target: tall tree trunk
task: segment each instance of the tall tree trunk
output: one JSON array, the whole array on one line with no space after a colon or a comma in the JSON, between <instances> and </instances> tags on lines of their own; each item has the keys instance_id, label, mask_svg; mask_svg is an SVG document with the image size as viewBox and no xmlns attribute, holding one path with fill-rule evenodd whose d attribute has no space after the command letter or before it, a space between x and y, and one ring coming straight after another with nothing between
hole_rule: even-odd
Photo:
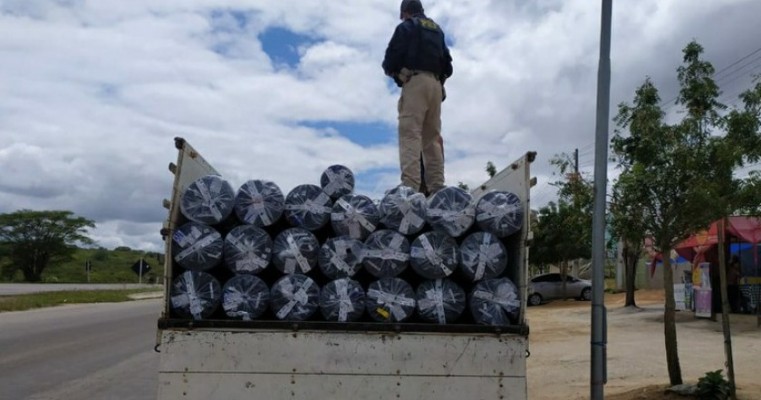
<instances>
[{"instance_id":1,"label":"tall tree trunk","mask_svg":"<svg viewBox=\"0 0 761 400\"><path fill-rule=\"evenodd\" d=\"M623 258L625 270L625 288L626 292L625 307L629 306L636 307L635 297L636 283L636 273L640 252L638 247L632 247L631 243L625 241L623 252Z\"/></svg>"},{"instance_id":2,"label":"tall tree trunk","mask_svg":"<svg viewBox=\"0 0 761 400\"><path fill-rule=\"evenodd\" d=\"M729 305L727 290L726 261L726 256L725 251L728 247L725 243L725 228L728 223L728 218L725 217L721 222L718 232L719 267L720 279L720 292L722 303L722 327L724 338L724 346L728 380L730 384L730 397L732 400L736 399L734 367L730 328Z\"/></svg>"},{"instance_id":3,"label":"tall tree trunk","mask_svg":"<svg viewBox=\"0 0 761 400\"><path fill-rule=\"evenodd\" d=\"M23 266L21 269L23 273L25 281L28 282L37 282L41 281L41 274L36 272L36 268L32 266Z\"/></svg>"},{"instance_id":4,"label":"tall tree trunk","mask_svg":"<svg viewBox=\"0 0 761 400\"><path fill-rule=\"evenodd\" d=\"M673 281L673 274L670 257L671 250L670 246L661 246L663 258L663 271L665 295L664 328L664 333L666 354L669 377L671 385L678 385L683 383L678 353L676 325L675 320L675 303Z\"/></svg>"}]
</instances>

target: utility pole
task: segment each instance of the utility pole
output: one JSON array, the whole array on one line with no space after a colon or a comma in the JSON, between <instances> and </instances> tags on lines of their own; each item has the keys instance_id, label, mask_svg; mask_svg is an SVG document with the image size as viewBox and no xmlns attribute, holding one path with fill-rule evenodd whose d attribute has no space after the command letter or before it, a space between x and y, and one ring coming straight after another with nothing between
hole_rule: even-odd
<instances>
[{"instance_id":1,"label":"utility pole","mask_svg":"<svg viewBox=\"0 0 761 400\"><path fill-rule=\"evenodd\" d=\"M90 274L92 266L90 260L86 260L85 262L85 266L87 281L87 283L90 283Z\"/></svg>"},{"instance_id":2,"label":"utility pole","mask_svg":"<svg viewBox=\"0 0 761 400\"><path fill-rule=\"evenodd\" d=\"M591 357L590 398L594 400L604 400L604 385L607 381L606 360L607 329L606 324L606 311L604 306L605 230L605 218L607 179L608 140L610 97L610 58L611 36L612 0L602 0L600 48L597 89L595 155L594 184L594 202L592 246L592 302L591 315L592 319L591 338Z\"/></svg>"},{"instance_id":3,"label":"utility pole","mask_svg":"<svg viewBox=\"0 0 761 400\"><path fill-rule=\"evenodd\" d=\"M616 290L624 290L625 280L625 268L624 264L623 253L624 241L621 239L619 239L617 245L616 268Z\"/></svg>"},{"instance_id":4,"label":"utility pole","mask_svg":"<svg viewBox=\"0 0 761 400\"><path fill-rule=\"evenodd\" d=\"M577 147L574 152L574 171L577 176L579 173L579 151Z\"/></svg>"}]
</instances>

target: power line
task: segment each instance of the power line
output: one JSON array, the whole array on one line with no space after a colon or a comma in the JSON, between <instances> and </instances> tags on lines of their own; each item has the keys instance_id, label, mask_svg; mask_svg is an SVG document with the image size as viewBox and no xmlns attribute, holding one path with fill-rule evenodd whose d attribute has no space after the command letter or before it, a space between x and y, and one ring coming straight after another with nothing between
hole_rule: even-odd
<instances>
[{"instance_id":1,"label":"power line","mask_svg":"<svg viewBox=\"0 0 761 400\"><path fill-rule=\"evenodd\" d=\"M714 76L718 76L719 75L730 68L757 53L761 52L761 47L759 47L759 48L750 53L718 71L714 74Z\"/></svg>"},{"instance_id":2,"label":"power line","mask_svg":"<svg viewBox=\"0 0 761 400\"><path fill-rule=\"evenodd\" d=\"M761 53L758 56L751 60L751 61L740 66L732 72L716 80L717 83L722 83L726 84L727 82L722 82L730 77L742 71L746 68L755 64L758 64L761 59ZM738 76L742 77L743 75L737 75L735 78L729 81L730 82L736 80Z\"/></svg>"},{"instance_id":3,"label":"power line","mask_svg":"<svg viewBox=\"0 0 761 400\"><path fill-rule=\"evenodd\" d=\"M761 46L759 48L749 53L725 67L714 73L713 78L717 84L723 80L734 74L738 71L743 69L749 65L761 60L761 54L751 60L751 62L745 64L739 69L727 74L726 76L719 78L717 77L731 68L756 54L761 52ZM677 105L673 102L678 99L679 95L678 93L676 96L667 101L661 102L660 107L666 107L666 105L670 103L669 107L664 109L664 113L668 111Z\"/></svg>"},{"instance_id":4,"label":"power line","mask_svg":"<svg viewBox=\"0 0 761 400\"><path fill-rule=\"evenodd\" d=\"M739 95L752 88L745 87L741 87L740 89L735 91L731 94L721 96L720 101L725 101L729 102L730 100L734 101L729 105L736 107L741 100L739 99ZM761 71L761 65L760 65L750 71L752 76L754 75L751 73L757 70ZM750 81L753 82L759 79L755 78Z\"/></svg>"}]
</instances>

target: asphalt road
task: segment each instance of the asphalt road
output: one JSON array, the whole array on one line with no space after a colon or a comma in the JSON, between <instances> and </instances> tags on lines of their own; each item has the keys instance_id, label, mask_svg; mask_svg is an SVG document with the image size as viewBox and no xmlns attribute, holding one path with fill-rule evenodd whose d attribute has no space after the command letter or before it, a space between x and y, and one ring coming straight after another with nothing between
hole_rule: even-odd
<instances>
[{"instance_id":1,"label":"asphalt road","mask_svg":"<svg viewBox=\"0 0 761 400\"><path fill-rule=\"evenodd\" d=\"M90 284L82 283L60 284L11 283L0 284L0 296L5 295L14 295L39 292L45 292L71 290L108 290L131 289L154 288L160 291L163 287L162 285L136 284Z\"/></svg>"},{"instance_id":2,"label":"asphalt road","mask_svg":"<svg viewBox=\"0 0 761 400\"><path fill-rule=\"evenodd\" d=\"M157 319L161 308L161 300L152 299L129 302L73 305L19 312L0 313L0 400L107 399L121 400L156 400L159 354L154 352Z\"/></svg>"}]
</instances>

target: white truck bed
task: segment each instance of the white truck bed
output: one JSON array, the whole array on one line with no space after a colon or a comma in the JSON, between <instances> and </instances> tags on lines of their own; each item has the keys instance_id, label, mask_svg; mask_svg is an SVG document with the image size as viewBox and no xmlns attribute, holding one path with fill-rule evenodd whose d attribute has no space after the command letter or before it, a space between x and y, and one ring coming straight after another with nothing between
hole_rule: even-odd
<instances>
[{"instance_id":1,"label":"white truck bed","mask_svg":"<svg viewBox=\"0 0 761 400\"><path fill-rule=\"evenodd\" d=\"M169 302L159 323L159 339L160 356L158 400L179 399L311 399L409 399L432 400L527 399L526 360L528 352L528 327L525 322L527 250L526 242L529 237L529 190L531 186L529 167L536 153L528 153L473 192L476 197L491 189L509 190L519 196L524 204L524 229L507 242L510 265L518 266L509 277L518 285L522 304L518 325L506 327L464 325L353 323L262 321L189 321L170 318ZM180 138L175 140L179 151L177 164L170 167L175 176L172 202L168 202L169 216L162 233L167 238L165 276L167 292L172 279L171 234L180 221L179 196L185 187L202 175L217 172L188 144Z\"/></svg>"}]
</instances>

